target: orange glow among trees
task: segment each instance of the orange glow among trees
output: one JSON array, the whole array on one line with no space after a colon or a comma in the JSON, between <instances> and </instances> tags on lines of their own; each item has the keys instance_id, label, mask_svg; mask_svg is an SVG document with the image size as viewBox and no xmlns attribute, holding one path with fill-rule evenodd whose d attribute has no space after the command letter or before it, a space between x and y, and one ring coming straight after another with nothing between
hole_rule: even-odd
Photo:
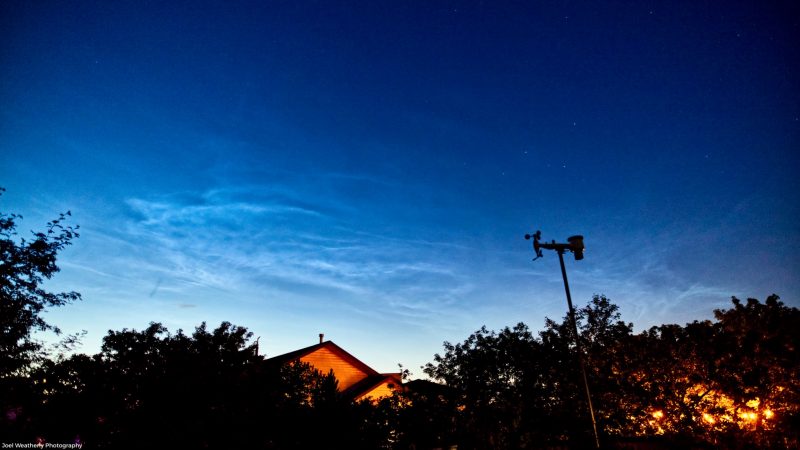
<instances>
[{"instance_id":1,"label":"orange glow among trees","mask_svg":"<svg viewBox=\"0 0 800 450\"><path fill-rule=\"evenodd\" d=\"M758 416L755 412L750 411L746 411L739 414L739 417L747 421L753 421L757 420Z\"/></svg>"}]
</instances>

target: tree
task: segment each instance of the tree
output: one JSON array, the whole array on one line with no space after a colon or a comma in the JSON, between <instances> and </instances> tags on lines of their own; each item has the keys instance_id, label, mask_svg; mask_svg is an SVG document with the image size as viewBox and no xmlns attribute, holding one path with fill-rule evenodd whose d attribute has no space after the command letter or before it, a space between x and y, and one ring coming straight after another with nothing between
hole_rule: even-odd
<instances>
[{"instance_id":1,"label":"tree","mask_svg":"<svg viewBox=\"0 0 800 450\"><path fill-rule=\"evenodd\" d=\"M46 225L46 232L32 232L32 239L17 238L17 222L22 219L21 215L0 213L0 379L20 374L38 357L42 346L31 337L34 331L52 331L60 334L59 328L46 322L41 315L46 308L59 306L80 299L80 294L73 292L54 293L44 289L41 285L45 279L49 279L60 270L56 263L58 253L80 236L77 232L78 226L73 227L65 224L67 217L71 215L69 211ZM0 187L0 196L4 189Z\"/></svg>"},{"instance_id":2,"label":"tree","mask_svg":"<svg viewBox=\"0 0 800 450\"><path fill-rule=\"evenodd\" d=\"M633 325L622 321L617 307L603 296L594 296L588 305L575 312L601 440L611 443L633 439L659 439L669 446L695 448L796 448L799 441L800 411L800 310L786 306L772 295L763 304L752 298L743 303L734 297L732 309L715 311L715 320L695 321L684 326L667 324L634 335ZM574 336L567 316L560 322L548 319L536 338L522 324L496 332L481 328L460 344L444 343L445 352L425 367L425 374L449 387L445 395L421 400L429 410L449 411L441 406L454 401L452 416L459 438L459 447L492 449L565 446L580 448L591 446L589 421L578 364Z\"/></svg>"},{"instance_id":3,"label":"tree","mask_svg":"<svg viewBox=\"0 0 800 450\"><path fill-rule=\"evenodd\" d=\"M0 435L10 438L21 436L25 431L26 420L41 401L28 377L34 367L33 363L45 363L45 355L40 343L34 339L33 334L38 331L50 331L60 334L59 328L43 320L42 314L48 307L57 307L81 298L77 292L51 292L42 287L43 281L50 278L60 270L56 263L57 255L78 236L77 228L65 224L69 212L48 223L44 232L32 232L32 238L19 238L16 231L18 222L23 219L20 215L0 213ZM6 190L0 187L0 196Z\"/></svg>"},{"instance_id":4,"label":"tree","mask_svg":"<svg viewBox=\"0 0 800 450\"><path fill-rule=\"evenodd\" d=\"M451 404L455 413L455 426L459 448L485 448L498 449L524 448L550 438L551 434L547 431L545 421L551 398L543 391L546 386L542 378L548 363L543 356L541 342L534 338L526 326L521 323L512 328L505 328L499 332L490 331L483 327L471 335L462 343L453 344L444 342L445 354L434 356L434 362L426 365L424 372L434 380L444 383L449 389L443 390L441 395L427 397L434 402L445 400ZM429 409L447 410L446 403L442 405L430 405ZM441 430L440 434L446 435L447 430Z\"/></svg>"},{"instance_id":5,"label":"tree","mask_svg":"<svg viewBox=\"0 0 800 450\"><path fill-rule=\"evenodd\" d=\"M714 311L718 324L718 347L728 350L720 353L714 365L717 369L716 386L732 400L738 420L738 428L747 431L749 443L762 448L797 448L800 443L800 369L800 309L786 307L774 293L762 303L755 299L749 298L744 305L738 298L732 297L733 309ZM740 436L736 436L737 442L742 440Z\"/></svg>"},{"instance_id":6,"label":"tree","mask_svg":"<svg viewBox=\"0 0 800 450\"><path fill-rule=\"evenodd\" d=\"M223 447L225 443L241 443L251 405L248 400L248 388L252 388L249 375L260 358L254 352L254 344L247 345L252 333L224 321L218 328L209 331L204 322L189 336L180 331L172 335L162 324L152 323L142 331L124 329L118 332L110 331L104 339L101 353L96 356L102 375L84 390L87 399L100 400L93 407L94 418L87 417L81 428L90 431L98 418L104 425L95 436L85 435L95 445L139 447L155 440L160 444L188 448Z\"/></svg>"},{"instance_id":7,"label":"tree","mask_svg":"<svg viewBox=\"0 0 800 450\"><path fill-rule=\"evenodd\" d=\"M774 294L763 303L751 298L744 304L734 296L732 309L715 311L715 321L695 321L684 326L666 325L655 327L636 337L638 349L631 348L630 354L640 355L632 370L625 373L631 385L639 385L650 407L650 413L638 416L631 431L638 434L653 432L682 437L724 448L792 448L798 446L800 423L800 354L800 310L787 307Z\"/></svg>"},{"instance_id":8,"label":"tree","mask_svg":"<svg viewBox=\"0 0 800 450\"><path fill-rule=\"evenodd\" d=\"M618 406L625 402L621 381L617 375L625 363L626 353L624 345L632 334L632 324L623 322L618 307L603 295L594 295L587 305L576 310L576 320L583 357L594 408L598 431L602 439L620 428L627 419L627 415ZM539 333L545 363L541 365L543 371L539 376L549 402L545 415L548 422L547 430L554 434L558 433L559 440L580 446L593 446L593 440L591 420L586 400L584 381L580 369L574 332L568 316L564 316L560 323L546 317L544 330Z\"/></svg>"},{"instance_id":9,"label":"tree","mask_svg":"<svg viewBox=\"0 0 800 450\"><path fill-rule=\"evenodd\" d=\"M153 446L188 448L228 448L232 447L294 449L323 447L363 449L384 448L389 444L387 421L378 423L382 413L369 402L355 404L340 395L334 375L321 373L305 363L271 365L255 354L255 344L247 344L252 335L246 329L224 322L217 328L209 331L204 322L190 334L171 333L159 323L152 323L143 330L108 331L99 354L92 356L78 355L59 361L46 361L30 375L39 400L12 434L21 442L29 442L40 436L50 442L71 442L78 440L96 448L139 448Z\"/></svg>"}]
</instances>

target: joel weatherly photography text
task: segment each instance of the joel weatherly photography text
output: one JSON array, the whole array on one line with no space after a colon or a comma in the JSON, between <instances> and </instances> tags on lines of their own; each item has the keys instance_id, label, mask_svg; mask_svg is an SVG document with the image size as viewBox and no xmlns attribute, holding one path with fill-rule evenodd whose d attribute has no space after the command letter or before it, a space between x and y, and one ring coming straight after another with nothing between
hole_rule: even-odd
<instances>
[{"instance_id":1,"label":"joel weatherly photography text","mask_svg":"<svg viewBox=\"0 0 800 450\"><path fill-rule=\"evenodd\" d=\"M83 443L34 443L12 442L3 442L0 446L1 449L80 449L83 447Z\"/></svg>"}]
</instances>

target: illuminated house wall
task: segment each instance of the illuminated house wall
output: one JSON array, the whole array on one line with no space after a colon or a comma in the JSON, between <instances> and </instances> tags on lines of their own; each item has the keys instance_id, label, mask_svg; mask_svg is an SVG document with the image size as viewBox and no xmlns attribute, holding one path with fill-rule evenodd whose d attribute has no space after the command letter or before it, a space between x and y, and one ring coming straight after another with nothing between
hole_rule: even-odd
<instances>
[{"instance_id":1,"label":"illuminated house wall","mask_svg":"<svg viewBox=\"0 0 800 450\"><path fill-rule=\"evenodd\" d=\"M332 371L338 382L338 388L345 396L357 401L366 399L375 400L388 396L401 387L401 375L397 373L379 373L331 341L325 341L318 344L268 359L266 363L274 363L285 364L297 361L307 363L320 372L326 374Z\"/></svg>"}]
</instances>

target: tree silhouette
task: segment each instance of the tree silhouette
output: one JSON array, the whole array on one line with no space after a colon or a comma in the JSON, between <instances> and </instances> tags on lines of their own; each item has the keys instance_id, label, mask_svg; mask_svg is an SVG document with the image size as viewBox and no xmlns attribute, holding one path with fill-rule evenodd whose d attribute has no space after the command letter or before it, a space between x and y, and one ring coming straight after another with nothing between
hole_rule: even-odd
<instances>
[{"instance_id":1,"label":"tree silhouette","mask_svg":"<svg viewBox=\"0 0 800 450\"><path fill-rule=\"evenodd\" d=\"M53 442L80 441L97 448L140 448L149 446L189 448L229 448L233 447L299 449L326 446L337 448L377 448L389 445L389 425L370 402L355 404L341 397L333 374L321 374L305 363L270 365L254 352L255 346L249 343L252 334L245 329L223 322L217 329L209 330L204 322L189 335L179 331L173 335L161 324L153 323L143 330L109 331L103 342L102 351L92 357L76 355L62 361L48 361L32 374L31 380L39 400L30 415L31 420L15 434L29 442L39 436Z\"/></svg>"},{"instance_id":2,"label":"tree silhouette","mask_svg":"<svg viewBox=\"0 0 800 450\"><path fill-rule=\"evenodd\" d=\"M69 211L48 223L44 232L32 232L32 238L18 237L16 230L20 215L0 213L0 415L0 435L12 437L22 429L18 425L30 417L29 413L37 403L30 381L27 377L32 369L32 364L45 362L41 344L32 337L35 331L51 331L60 335L59 328L45 321L41 314L48 308L60 306L81 298L77 292L50 292L42 286L43 281L51 277L60 270L56 263L58 253L78 237L77 228L65 224ZM0 187L0 196L6 190Z\"/></svg>"},{"instance_id":3,"label":"tree silhouette","mask_svg":"<svg viewBox=\"0 0 800 450\"><path fill-rule=\"evenodd\" d=\"M672 446L730 448L792 448L798 445L800 397L800 358L797 353L800 342L800 312L783 304L773 295L763 304L752 298L744 304L734 297L732 309L715 311L715 321L697 321L684 325L662 325L634 335L632 324L621 321L618 307L603 296L594 296L590 303L577 311L581 344L586 353L588 373L603 443L614 444L628 440L659 439ZM545 328L535 338L523 324L497 332L481 328L459 344L444 343L445 352L425 367L426 374L453 390L445 397L419 397L431 409L453 401L456 407L451 410L460 448L537 448L559 446L578 448L590 446L589 423L575 359L576 348L567 316L560 323L546 318Z\"/></svg>"},{"instance_id":4,"label":"tree silhouette","mask_svg":"<svg viewBox=\"0 0 800 450\"><path fill-rule=\"evenodd\" d=\"M17 238L17 223L23 217L16 214L7 214L0 212L0 379L22 373L38 355L41 345L32 338L33 331L50 331L60 333L59 328L46 322L40 314L47 308L59 306L80 299L80 294L73 292L52 293L40 286L45 279L49 279L60 270L56 263L58 253L78 237L77 228L64 224L70 211L47 223L45 232L32 232L33 239ZM0 196L6 190L0 187Z\"/></svg>"},{"instance_id":5,"label":"tree silhouette","mask_svg":"<svg viewBox=\"0 0 800 450\"><path fill-rule=\"evenodd\" d=\"M774 294L763 304L755 299L748 299L746 305L734 297L732 309L715 311L715 321L695 321L684 326L668 325L654 327L630 341L628 355L636 355L629 371L623 372L629 386L638 388L638 398L642 407L637 410L637 419L632 421L629 433L662 433L701 441L723 448L789 448L798 446L798 409L800 405L800 358L797 353L800 342L800 310L784 306Z\"/></svg>"}]
</instances>

